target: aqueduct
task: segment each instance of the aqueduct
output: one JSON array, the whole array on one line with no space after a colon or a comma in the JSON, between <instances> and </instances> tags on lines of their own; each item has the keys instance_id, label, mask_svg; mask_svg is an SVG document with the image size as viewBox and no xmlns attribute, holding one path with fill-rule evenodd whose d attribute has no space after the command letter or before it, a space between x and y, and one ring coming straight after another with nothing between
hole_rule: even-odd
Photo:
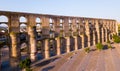
<instances>
[{"instance_id":1,"label":"aqueduct","mask_svg":"<svg viewBox=\"0 0 120 71\"><path fill-rule=\"evenodd\" d=\"M80 17L64 16L51 15L43 14L38 14L26 13L16 12L0 11L0 16L5 16L8 18L8 22L0 22L0 24L4 23L8 25L8 30L10 41L10 56L12 64L15 65L15 62L18 62L20 58L21 54L20 53L20 45L21 41L19 37L20 37L20 24L24 23L25 24L27 25L27 31L25 32L27 36L27 38L28 52L31 59L31 60L35 61L37 56L36 54L37 50L37 44L35 43L41 43L40 47L41 53L42 53L44 58L46 59L52 56L50 52L52 50L54 50L55 55L59 55L63 53L69 53L70 51L74 51L87 47L93 46L97 44L98 43L102 43L107 42L107 41L112 39L112 35L117 33L117 25L116 20L109 19L93 18ZM24 22L20 22L20 17L22 17L26 18L26 21ZM38 19L38 22L35 20ZM35 26L38 25L39 25L39 27ZM40 36L39 37L39 38L36 37ZM38 31L35 30L37 29Z\"/></svg>"}]
</instances>

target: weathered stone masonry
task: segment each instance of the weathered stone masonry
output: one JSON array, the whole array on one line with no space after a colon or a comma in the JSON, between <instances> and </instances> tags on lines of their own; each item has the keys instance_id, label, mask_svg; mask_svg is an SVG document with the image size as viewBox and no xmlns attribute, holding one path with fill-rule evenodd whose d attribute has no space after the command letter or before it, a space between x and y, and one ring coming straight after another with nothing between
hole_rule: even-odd
<instances>
[{"instance_id":1,"label":"weathered stone masonry","mask_svg":"<svg viewBox=\"0 0 120 71\"><path fill-rule=\"evenodd\" d=\"M20 53L19 44L19 39L17 35L16 34L20 32L20 25L19 18L22 16L26 18L27 20L26 24L27 24L28 31L27 32L29 37L29 41L30 57L32 61L36 60L36 51L37 53L36 47L36 43L37 39L35 37L37 36L33 33L35 32L34 29L36 25L36 18L40 18L41 20L41 25L42 37L41 37L43 41L42 42L43 47L42 47L44 51L44 58L46 58L46 59L50 57L49 48L49 38L51 38L50 35L50 31L52 31L52 35L51 35L54 40L52 41L56 41L56 46L54 46L56 49L56 55L60 55L62 53L61 50L63 48L65 48L66 53L70 52L71 51L77 50L82 48L89 47L101 42L101 43L106 42L109 40L111 40L110 36L117 33L117 25L116 20L108 19L91 18L81 17L63 16L52 15L40 14L25 13L15 12L0 11L0 16L3 15L7 17L9 21L7 23L9 27L9 31L11 40L11 52L10 56L14 58L18 58ZM64 45L60 45L62 44L61 41L63 41L66 43ZM50 18L53 21L51 22L50 23ZM52 27L49 25L52 24ZM61 26L60 24L62 24L62 28ZM70 43L73 42L72 44ZM62 23L61 21L62 19ZM64 40L63 39L64 37Z\"/></svg>"}]
</instances>

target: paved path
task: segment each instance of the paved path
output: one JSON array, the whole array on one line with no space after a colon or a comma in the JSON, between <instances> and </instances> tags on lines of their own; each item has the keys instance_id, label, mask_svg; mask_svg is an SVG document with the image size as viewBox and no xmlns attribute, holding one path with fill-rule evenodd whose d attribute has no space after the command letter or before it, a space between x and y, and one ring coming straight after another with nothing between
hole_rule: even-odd
<instances>
[{"instance_id":1,"label":"paved path","mask_svg":"<svg viewBox=\"0 0 120 71\"><path fill-rule=\"evenodd\" d=\"M67 54L59 56L61 57L57 59L44 66L39 67L38 65L37 69L36 67L34 71L120 71L120 43L119 45L117 44L112 44L113 48L114 46L115 48L111 50L112 49L107 49L100 51L97 50L93 51L89 52L91 53L85 54L84 50L81 50Z\"/></svg>"}]
</instances>

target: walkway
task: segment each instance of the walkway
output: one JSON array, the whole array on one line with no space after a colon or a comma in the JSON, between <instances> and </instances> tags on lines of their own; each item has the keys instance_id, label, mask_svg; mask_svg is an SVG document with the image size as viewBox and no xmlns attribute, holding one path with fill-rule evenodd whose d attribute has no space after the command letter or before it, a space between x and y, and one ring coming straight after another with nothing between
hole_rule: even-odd
<instances>
[{"instance_id":1,"label":"walkway","mask_svg":"<svg viewBox=\"0 0 120 71\"><path fill-rule=\"evenodd\" d=\"M38 65L34 67L34 71L120 71L120 44L112 44L113 47L116 47L114 48L111 50L112 49L107 49L100 51L100 52L96 50L92 50L90 53L86 54L85 54L84 50L80 50L75 52L72 52L68 54L62 55L58 57L52 59L47 62L46 65L40 65L40 66ZM47 59L46 61L48 61Z\"/></svg>"}]
</instances>

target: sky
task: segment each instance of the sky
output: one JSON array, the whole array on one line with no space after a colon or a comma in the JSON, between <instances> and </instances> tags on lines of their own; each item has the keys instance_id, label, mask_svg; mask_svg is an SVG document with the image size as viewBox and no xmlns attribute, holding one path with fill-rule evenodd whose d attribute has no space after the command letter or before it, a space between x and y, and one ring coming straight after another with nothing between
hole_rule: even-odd
<instances>
[{"instance_id":1,"label":"sky","mask_svg":"<svg viewBox=\"0 0 120 71\"><path fill-rule=\"evenodd\" d=\"M8 11L23 12L35 13L44 14L63 15L68 16L88 17L97 18L103 18L114 19L120 21L120 0L1 0L0 3L0 10L4 11Z\"/></svg>"}]
</instances>

